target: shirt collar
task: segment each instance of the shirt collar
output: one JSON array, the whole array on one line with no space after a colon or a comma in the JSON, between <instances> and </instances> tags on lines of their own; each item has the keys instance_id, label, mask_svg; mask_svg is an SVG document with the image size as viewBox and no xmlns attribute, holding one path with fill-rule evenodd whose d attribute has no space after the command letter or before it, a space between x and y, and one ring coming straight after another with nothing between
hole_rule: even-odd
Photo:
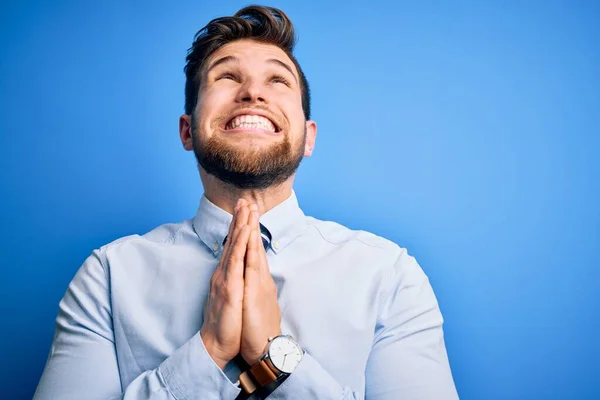
<instances>
[{"instance_id":1,"label":"shirt collar","mask_svg":"<svg viewBox=\"0 0 600 400\"><path fill-rule=\"evenodd\" d=\"M270 249L276 254L281 251L294 239L299 235L304 227L305 216L299 205L295 192L293 190L291 195L284 201L260 217L260 222L268 229L272 236L271 246ZM228 233L229 226L232 220L232 215L214 204L203 194L196 215L193 220L193 226L197 235L216 257L221 253L223 241Z\"/></svg>"}]
</instances>

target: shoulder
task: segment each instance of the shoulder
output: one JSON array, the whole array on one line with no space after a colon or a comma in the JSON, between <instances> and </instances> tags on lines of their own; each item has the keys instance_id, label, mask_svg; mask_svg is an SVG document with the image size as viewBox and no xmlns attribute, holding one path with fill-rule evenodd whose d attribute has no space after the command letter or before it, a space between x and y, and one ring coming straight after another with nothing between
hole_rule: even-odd
<instances>
[{"instance_id":1,"label":"shoulder","mask_svg":"<svg viewBox=\"0 0 600 400\"><path fill-rule=\"evenodd\" d=\"M401 245L389 239L367 231L351 229L341 224L331 221L317 219L313 217L307 217L307 229L311 229L324 241L334 246L343 246L352 248L355 254L359 253L366 256L371 262L371 266L378 266L383 269L384 276L389 279L398 279L400 275L408 274L422 274L423 272L420 266L413 255L409 254L409 250Z\"/></svg>"},{"instance_id":2,"label":"shoulder","mask_svg":"<svg viewBox=\"0 0 600 400\"><path fill-rule=\"evenodd\" d=\"M325 241L334 245L343 245L351 243L371 250L389 254L393 256L397 256L404 250L401 246L388 239L370 232L362 230L357 230L349 228L336 222L324 220L320 220L313 217L307 217L307 226L312 229Z\"/></svg>"},{"instance_id":3,"label":"shoulder","mask_svg":"<svg viewBox=\"0 0 600 400\"><path fill-rule=\"evenodd\" d=\"M115 271L126 271L133 276L143 276L143 269L149 266L154 261L170 254L178 253L174 246L186 237L190 237L193 232L190 219L179 223L172 223L161 225L142 235L130 235L122 237L93 250L78 269L70 284L70 290L77 292L80 288L91 296L99 298L109 292L110 285L114 283Z\"/></svg>"},{"instance_id":4,"label":"shoulder","mask_svg":"<svg viewBox=\"0 0 600 400\"><path fill-rule=\"evenodd\" d=\"M100 258L103 264L108 256L133 250L142 251L151 251L154 249L162 249L176 244L181 239L191 235L193 232L192 220L188 219L177 223L167 223L159 226L143 234L133 234L119 238L105 245L94 251Z\"/></svg>"}]
</instances>

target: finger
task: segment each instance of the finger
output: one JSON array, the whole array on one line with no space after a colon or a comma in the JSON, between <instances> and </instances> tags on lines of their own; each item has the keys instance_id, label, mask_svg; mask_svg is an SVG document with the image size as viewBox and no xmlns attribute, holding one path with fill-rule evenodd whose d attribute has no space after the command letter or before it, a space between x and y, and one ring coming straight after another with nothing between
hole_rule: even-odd
<instances>
[{"instance_id":1,"label":"finger","mask_svg":"<svg viewBox=\"0 0 600 400\"><path fill-rule=\"evenodd\" d=\"M240 198L237 203L232 216L232 220L230 226L230 231L228 235L228 242L232 242L234 237L235 229L239 227L240 222L246 223L244 216L239 214L242 214L244 208L247 208L248 204L245 199Z\"/></svg>"},{"instance_id":2,"label":"finger","mask_svg":"<svg viewBox=\"0 0 600 400\"><path fill-rule=\"evenodd\" d=\"M236 228L239 226L240 220L240 214L243 208L247 206L247 202L243 199L239 199L234 209L232 214L232 218L229 226L229 230L228 234L226 238L226 247L228 243L231 247L235 233Z\"/></svg>"},{"instance_id":3,"label":"finger","mask_svg":"<svg viewBox=\"0 0 600 400\"><path fill-rule=\"evenodd\" d=\"M257 241L258 251L260 262L259 264L261 273L264 273L270 275L270 270L268 266L267 256L266 251L263 244L262 237L260 229L260 224L257 230L258 234L257 235Z\"/></svg>"},{"instance_id":4,"label":"finger","mask_svg":"<svg viewBox=\"0 0 600 400\"><path fill-rule=\"evenodd\" d=\"M243 227L247 225L249 215L250 211L247 205L243 203L238 210L235 217L235 223L232 241L235 241L237 236L238 236Z\"/></svg>"},{"instance_id":5,"label":"finger","mask_svg":"<svg viewBox=\"0 0 600 400\"><path fill-rule=\"evenodd\" d=\"M231 249L231 253L226 262L227 266L225 271L226 277L226 281L230 281L243 280L244 276L245 258L246 255L248 242L251 230L247 225L243 225L239 232Z\"/></svg>"},{"instance_id":6,"label":"finger","mask_svg":"<svg viewBox=\"0 0 600 400\"><path fill-rule=\"evenodd\" d=\"M254 265L256 265L256 270L261 273L265 273L270 274L268 267L266 253L263 243L261 230L259 218L258 207L255 207L256 211L255 215L250 217L248 224L251 226L252 230L256 232L256 235L250 238L255 249L258 263Z\"/></svg>"},{"instance_id":7,"label":"finger","mask_svg":"<svg viewBox=\"0 0 600 400\"><path fill-rule=\"evenodd\" d=\"M248 208L248 202L244 199L239 199L236 206L231 226L232 233L228 237L227 241L229 245L227 252L223 254L223 266L225 277L228 276L229 261L231 260L233 250L237 243L240 239L240 235L243 228L247 223L249 211ZM244 251L247 244L247 238L241 238L243 242L242 245Z\"/></svg>"},{"instance_id":8,"label":"finger","mask_svg":"<svg viewBox=\"0 0 600 400\"><path fill-rule=\"evenodd\" d=\"M250 228L255 229L258 225L259 221L259 217L258 206L255 204L250 204L248 208L249 208L249 217L247 223Z\"/></svg>"},{"instance_id":9,"label":"finger","mask_svg":"<svg viewBox=\"0 0 600 400\"><path fill-rule=\"evenodd\" d=\"M234 231L236 221L236 217L240 208L244 203L244 199L239 199L235 207L234 208L232 215L232 219L230 223L227 238L231 238ZM231 242L228 240L226 244Z\"/></svg>"},{"instance_id":10,"label":"finger","mask_svg":"<svg viewBox=\"0 0 600 400\"><path fill-rule=\"evenodd\" d=\"M246 221L245 219L245 224L252 230L254 225L258 219L258 208L256 204L249 204L247 208L248 208L248 215Z\"/></svg>"},{"instance_id":11,"label":"finger","mask_svg":"<svg viewBox=\"0 0 600 400\"><path fill-rule=\"evenodd\" d=\"M250 204L250 215L248 221L248 225L251 230L251 235L249 239L249 248L250 262L248 262L254 270L259 271L260 267L260 251L262 246L262 242L261 238L259 217L258 206L255 204Z\"/></svg>"},{"instance_id":12,"label":"finger","mask_svg":"<svg viewBox=\"0 0 600 400\"><path fill-rule=\"evenodd\" d=\"M258 211L252 211L250 217L249 216L248 228L250 231L247 248L246 257L246 269L252 271L258 272L260 260L258 244L258 240L260 240L260 236L259 232L256 228L256 222L258 219Z\"/></svg>"},{"instance_id":13,"label":"finger","mask_svg":"<svg viewBox=\"0 0 600 400\"><path fill-rule=\"evenodd\" d=\"M243 228L247 223L249 211L247 206L244 201L237 209L233 222L232 221L233 229L232 227L233 232L229 237L228 235L226 246L228 242L229 244L226 253L225 250L222 257L224 273L227 274L228 264L228 260L232 257L232 252L236 244L239 239L240 234ZM247 239L245 239L245 243L243 244L244 250L246 245Z\"/></svg>"},{"instance_id":14,"label":"finger","mask_svg":"<svg viewBox=\"0 0 600 400\"><path fill-rule=\"evenodd\" d=\"M223 254L228 254L231 247L233 235L236 224L236 217L240 208L244 203L245 199L239 199L232 213L232 218L229 226L225 244L224 243Z\"/></svg>"}]
</instances>

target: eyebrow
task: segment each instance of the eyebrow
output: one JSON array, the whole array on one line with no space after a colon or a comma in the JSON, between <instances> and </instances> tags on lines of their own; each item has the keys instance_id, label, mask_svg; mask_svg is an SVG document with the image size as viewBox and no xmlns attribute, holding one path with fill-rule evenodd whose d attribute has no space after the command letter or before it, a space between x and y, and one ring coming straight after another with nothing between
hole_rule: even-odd
<instances>
[{"instance_id":1,"label":"eyebrow","mask_svg":"<svg viewBox=\"0 0 600 400\"><path fill-rule=\"evenodd\" d=\"M273 64L280 66L288 70L292 75L296 81L297 82L298 80L294 72L293 71L292 67L291 67L287 64L277 59L271 58L272 59L268 59L267 62Z\"/></svg>"},{"instance_id":2,"label":"eyebrow","mask_svg":"<svg viewBox=\"0 0 600 400\"><path fill-rule=\"evenodd\" d=\"M215 61L206 69L206 73L210 72L213 69L218 66L222 64L234 62L235 63L239 63L239 59L233 56L225 56Z\"/></svg>"},{"instance_id":3,"label":"eyebrow","mask_svg":"<svg viewBox=\"0 0 600 400\"><path fill-rule=\"evenodd\" d=\"M222 64L231 63L239 63L239 59L237 57L229 55L231 56L226 56L216 60L207 68L206 72L207 74L213 69L218 66ZM293 71L292 67L285 63L275 58L267 59L267 63L274 64L278 66L282 67L289 71L297 82L298 79Z\"/></svg>"}]
</instances>

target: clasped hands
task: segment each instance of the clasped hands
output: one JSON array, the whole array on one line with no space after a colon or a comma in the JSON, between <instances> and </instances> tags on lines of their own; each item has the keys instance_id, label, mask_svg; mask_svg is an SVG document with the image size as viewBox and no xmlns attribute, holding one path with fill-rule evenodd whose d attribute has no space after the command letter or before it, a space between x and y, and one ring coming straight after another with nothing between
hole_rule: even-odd
<instances>
[{"instance_id":1,"label":"clasped hands","mask_svg":"<svg viewBox=\"0 0 600 400\"><path fill-rule=\"evenodd\" d=\"M204 344L209 354L222 370L228 362L240 354L249 365L254 365L265 351L269 338L281 334L281 314L277 299L277 288L269 270L261 236L257 204L250 204L241 198L236 205L226 242L218 265L211 279L209 293L204 310L204 321L200 333Z\"/></svg>"}]
</instances>

